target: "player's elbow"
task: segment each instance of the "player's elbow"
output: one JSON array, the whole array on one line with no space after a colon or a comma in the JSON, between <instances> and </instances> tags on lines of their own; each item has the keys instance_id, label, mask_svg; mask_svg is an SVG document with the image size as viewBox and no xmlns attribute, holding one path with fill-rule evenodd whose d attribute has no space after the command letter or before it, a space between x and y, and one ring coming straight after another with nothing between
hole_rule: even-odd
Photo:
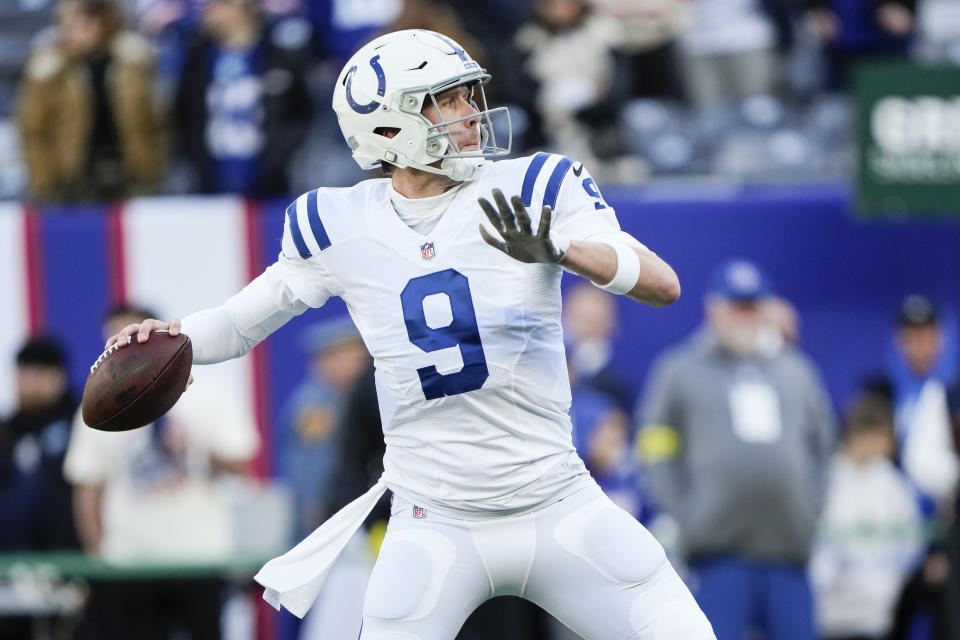
<instances>
[{"instance_id":1,"label":"player's elbow","mask_svg":"<svg viewBox=\"0 0 960 640\"><path fill-rule=\"evenodd\" d=\"M663 307L671 304L677 301L681 294L681 288L679 280L674 271L668 267L664 272L659 274L652 280L646 283L646 286L638 285L637 289L642 289L639 296L635 296L638 300L649 305L659 307Z\"/></svg>"},{"instance_id":2,"label":"player's elbow","mask_svg":"<svg viewBox=\"0 0 960 640\"><path fill-rule=\"evenodd\" d=\"M667 306L677 301L681 294L681 288L679 280L675 274L671 274L673 277L665 278L659 283L656 292L656 306Z\"/></svg>"}]
</instances>

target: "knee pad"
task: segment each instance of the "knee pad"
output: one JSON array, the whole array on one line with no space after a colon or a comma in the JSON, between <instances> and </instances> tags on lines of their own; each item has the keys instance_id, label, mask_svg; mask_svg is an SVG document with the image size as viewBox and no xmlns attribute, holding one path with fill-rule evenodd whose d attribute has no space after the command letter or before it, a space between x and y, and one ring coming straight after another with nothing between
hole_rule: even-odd
<instances>
[{"instance_id":1,"label":"knee pad","mask_svg":"<svg viewBox=\"0 0 960 640\"><path fill-rule=\"evenodd\" d=\"M687 603L674 603L675 607L669 605L654 619L652 640L716 640L712 627L707 619L700 609Z\"/></svg>"},{"instance_id":2,"label":"knee pad","mask_svg":"<svg viewBox=\"0 0 960 640\"><path fill-rule=\"evenodd\" d=\"M382 547L367 588L364 606L364 618L391 620L417 620L430 614L437 605L445 580L454 561L456 550L453 542L438 532L425 529L407 529L388 533ZM370 636L363 634L364 639L375 637L379 640L393 640L394 636ZM409 640L408 636L396 634L396 640Z\"/></svg>"},{"instance_id":3,"label":"knee pad","mask_svg":"<svg viewBox=\"0 0 960 640\"><path fill-rule=\"evenodd\" d=\"M716 640L712 627L707 619L692 598L672 601L662 606L656 614L650 624L650 634L642 636L651 640Z\"/></svg>"},{"instance_id":4,"label":"knee pad","mask_svg":"<svg viewBox=\"0 0 960 640\"><path fill-rule=\"evenodd\" d=\"M359 640L420 640L420 636L408 633L392 631L380 631L374 630L369 632L365 629L362 629Z\"/></svg>"}]
</instances>

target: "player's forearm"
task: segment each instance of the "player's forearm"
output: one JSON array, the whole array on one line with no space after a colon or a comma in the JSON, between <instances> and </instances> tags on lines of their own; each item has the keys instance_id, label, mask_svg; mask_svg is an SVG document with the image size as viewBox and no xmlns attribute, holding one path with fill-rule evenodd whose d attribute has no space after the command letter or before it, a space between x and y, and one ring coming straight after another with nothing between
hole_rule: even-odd
<instances>
[{"instance_id":1,"label":"player's forearm","mask_svg":"<svg viewBox=\"0 0 960 640\"><path fill-rule=\"evenodd\" d=\"M678 277L670 266L651 251L634 247L629 248L637 254L640 264L639 274L633 289L626 294L629 298L654 306L665 306L677 300L680 294L680 285ZM618 262L616 252L609 244L585 241L572 241L560 263L563 268L588 279L596 284L603 285L609 283L617 274Z\"/></svg>"}]
</instances>

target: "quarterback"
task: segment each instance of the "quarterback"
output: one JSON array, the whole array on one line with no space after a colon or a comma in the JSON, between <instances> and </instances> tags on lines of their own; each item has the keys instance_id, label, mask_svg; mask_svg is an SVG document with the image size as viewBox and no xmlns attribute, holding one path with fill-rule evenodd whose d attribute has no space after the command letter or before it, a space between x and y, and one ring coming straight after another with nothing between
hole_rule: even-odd
<instances>
[{"instance_id":1,"label":"quarterback","mask_svg":"<svg viewBox=\"0 0 960 640\"><path fill-rule=\"evenodd\" d=\"M257 575L267 600L302 617L315 599L328 569L384 490L392 491L392 516L364 601L361 640L451 640L476 606L496 595L517 595L533 601L588 640L713 640L712 628L649 531L607 499L589 475L573 446L568 411L571 400L560 321L562 271L570 271L609 291L652 305L671 304L681 293L675 272L658 256L622 230L587 169L573 159L550 154L492 161L509 153L509 142L498 146L491 117L509 117L503 109L487 109L482 86L491 78L457 43L434 31L408 30L382 35L359 50L346 64L337 81L332 103L344 136L361 168L381 167L388 176L341 189L320 188L302 195L287 208L281 251L275 264L221 306L167 322L152 320L127 327L107 342L145 341L158 328L190 335L197 365L239 357L293 317L341 296L373 357L386 449L382 479L286 554L267 563Z\"/></svg>"}]
</instances>

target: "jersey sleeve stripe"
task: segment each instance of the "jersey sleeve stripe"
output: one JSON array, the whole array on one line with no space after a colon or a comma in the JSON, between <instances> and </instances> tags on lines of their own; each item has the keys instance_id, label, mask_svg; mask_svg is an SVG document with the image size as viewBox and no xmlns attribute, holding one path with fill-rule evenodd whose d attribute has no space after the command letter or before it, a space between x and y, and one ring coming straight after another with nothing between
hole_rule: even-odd
<instances>
[{"instance_id":1,"label":"jersey sleeve stripe","mask_svg":"<svg viewBox=\"0 0 960 640\"><path fill-rule=\"evenodd\" d=\"M296 201L287 207L286 213L288 224L293 242L301 258L305 260L312 256L301 233L297 217Z\"/></svg>"},{"instance_id":2,"label":"jersey sleeve stripe","mask_svg":"<svg viewBox=\"0 0 960 640\"><path fill-rule=\"evenodd\" d=\"M524 206L531 207L534 188L537 179L544 165L550 154L543 152L538 152L529 164L523 180L521 196Z\"/></svg>"},{"instance_id":3,"label":"jersey sleeve stripe","mask_svg":"<svg viewBox=\"0 0 960 640\"><path fill-rule=\"evenodd\" d=\"M554 168L547 183L543 204L554 210L562 182L568 170L574 161L568 157L563 157Z\"/></svg>"},{"instance_id":4,"label":"jersey sleeve stripe","mask_svg":"<svg viewBox=\"0 0 960 640\"><path fill-rule=\"evenodd\" d=\"M313 190L307 194L307 215L310 226L314 236L321 251L332 245L319 215L319 211L317 203L317 190Z\"/></svg>"}]
</instances>

